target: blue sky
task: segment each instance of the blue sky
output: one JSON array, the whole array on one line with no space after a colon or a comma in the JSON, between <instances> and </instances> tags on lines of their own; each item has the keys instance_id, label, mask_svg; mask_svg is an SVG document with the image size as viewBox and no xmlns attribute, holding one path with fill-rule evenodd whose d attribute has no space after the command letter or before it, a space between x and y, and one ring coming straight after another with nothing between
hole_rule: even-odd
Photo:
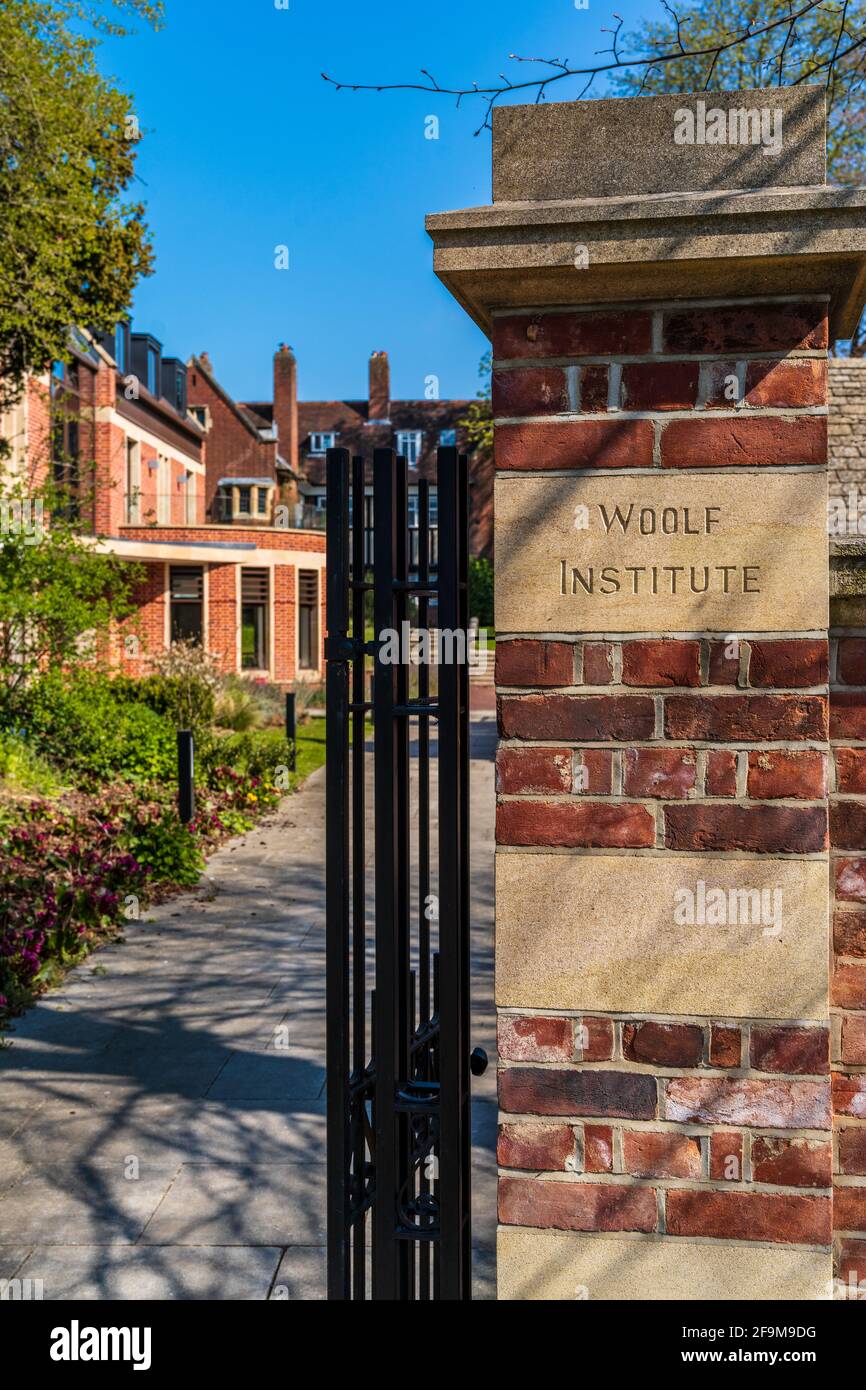
<instances>
[{"instance_id":1,"label":"blue sky","mask_svg":"<svg viewBox=\"0 0 866 1390\"><path fill-rule=\"evenodd\" d=\"M451 101L419 93L338 93L320 79L323 70L345 81L411 81L427 66L442 85L494 81L500 71L529 73L507 54L556 56L587 64L609 40L599 32L617 10L628 21L660 11L650 0L593 0L581 11L569 0L435 0L374 0L291 0L287 11L269 0L166 0L166 26L104 43L99 65L134 96L133 107L144 129L137 169L156 248L156 273L138 287L134 307L136 325L154 332L171 355L208 350L220 381L240 399L271 398L271 356L280 340L292 344L298 358L301 399L366 397L366 361L374 348L390 352L394 398L421 397L426 375L438 375L442 397L474 396L486 341L432 274L432 245L423 228L425 213L490 201L490 136L473 137L482 105L472 101L457 112ZM423 137L427 114L439 116L439 140ZM289 270L274 269L274 247L288 246ZM555 100L577 95L563 84Z\"/></svg>"}]
</instances>

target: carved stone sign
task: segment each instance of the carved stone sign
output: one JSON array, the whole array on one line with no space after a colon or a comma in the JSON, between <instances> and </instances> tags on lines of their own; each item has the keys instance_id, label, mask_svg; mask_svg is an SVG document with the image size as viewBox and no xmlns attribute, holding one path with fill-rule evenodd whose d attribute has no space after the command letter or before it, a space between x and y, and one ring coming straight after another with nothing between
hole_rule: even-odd
<instances>
[{"instance_id":1,"label":"carved stone sign","mask_svg":"<svg viewBox=\"0 0 866 1390\"><path fill-rule=\"evenodd\" d=\"M767 473L736 475L720 473L689 477L668 474L552 477L500 477L496 483L496 625L503 632L582 632L697 631L736 632L822 629L828 622L826 479L822 473Z\"/></svg>"}]
</instances>

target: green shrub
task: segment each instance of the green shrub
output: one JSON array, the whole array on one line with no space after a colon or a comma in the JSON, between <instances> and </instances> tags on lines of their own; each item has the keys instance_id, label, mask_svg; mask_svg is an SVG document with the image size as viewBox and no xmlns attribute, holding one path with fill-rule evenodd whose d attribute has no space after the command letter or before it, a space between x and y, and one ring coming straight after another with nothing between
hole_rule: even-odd
<instances>
[{"instance_id":1,"label":"green shrub","mask_svg":"<svg viewBox=\"0 0 866 1390\"><path fill-rule=\"evenodd\" d=\"M484 557L473 557L469 560L468 573L469 603L469 617L478 617L479 627L494 628L494 575L492 563Z\"/></svg>"},{"instance_id":2,"label":"green shrub","mask_svg":"<svg viewBox=\"0 0 866 1390\"><path fill-rule=\"evenodd\" d=\"M278 768L287 766L289 759L289 744L282 731L275 729L260 729L211 738L198 749L196 759L199 774L208 785L213 784L214 775L220 768L229 768L272 786Z\"/></svg>"},{"instance_id":3,"label":"green shrub","mask_svg":"<svg viewBox=\"0 0 866 1390\"><path fill-rule=\"evenodd\" d=\"M264 712L255 690L251 683L238 677L228 677L223 682L216 700L214 719L219 727L239 732L245 732L258 727L264 720Z\"/></svg>"},{"instance_id":4,"label":"green shrub","mask_svg":"<svg viewBox=\"0 0 866 1390\"><path fill-rule=\"evenodd\" d=\"M180 821L175 810L165 807L160 814L152 815L146 809L129 820L123 836L123 843L148 876L161 883L190 886L196 883L205 865L205 859L193 832Z\"/></svg>"},{"instance_id":5,"label":"green shrub","mask_svg":"<svg viewBox=\"0 0 866 1390\"><path fill-rule=\"evenodd\" d=\"M214 660L198 643L191 641L178 641L152 659L152 674L145 679L146 686L143 698L156 702L157 710L171 720L175 730L183 729L201 733L213 723L216 691L219 685L219 677Z\"/></svg>"},{"instance_id":6,"label":"green shrub","mask_svg":"<svg viewBox=\"0 0 866 1390\"><path fill-rule=\"evenodd\" d=\"M59 789L58 779L52 766L21 738L15 735L0 733L0 775L15 791L34 792L42 796L50 796Z\"/></svg>"},{"instance_id":7,"label":"green shrub","mask_svg":"<svg viewBox=\"0 0 866 1390\"><path fill-rule=\"evenodd\" d=\"M123 698L124 690L108 677L94 674L79 674L71 679L50 673L31 685L20 702L17 733L41 756L72 774L82 786L94 786L111 779L126 778L134 781L171 780L176 774L176 743L174 730L169 721L146 706Z\"/></svg>"}]
</instances>

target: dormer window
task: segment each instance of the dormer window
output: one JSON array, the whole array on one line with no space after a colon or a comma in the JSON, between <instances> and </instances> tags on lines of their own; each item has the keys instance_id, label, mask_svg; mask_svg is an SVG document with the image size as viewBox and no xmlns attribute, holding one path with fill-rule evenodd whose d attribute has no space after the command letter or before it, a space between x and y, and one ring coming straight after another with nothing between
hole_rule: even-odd
<instances>
[{"instance_id":1,"label":"dormer window","mask_svg":"<svg viewBox=\"0 0 866 1390\"><path fill-rule=\"evenodd\" d=\"M310 452L313 454L324 454L328 449L336 446L336 432L319 432L310 434Z\"/></svg>"},{"instance_id":2,"label":"dormer window","mask_svg":"<svg viewBox=\"0 0 866 1390\"><path fill-rule=\"evenodd\" d=\"M416 467L418 463L422 449L423 431L398 431L396 437L396 445L397 453L405 458L409 467Z\"/></svg>"}]
</instances>

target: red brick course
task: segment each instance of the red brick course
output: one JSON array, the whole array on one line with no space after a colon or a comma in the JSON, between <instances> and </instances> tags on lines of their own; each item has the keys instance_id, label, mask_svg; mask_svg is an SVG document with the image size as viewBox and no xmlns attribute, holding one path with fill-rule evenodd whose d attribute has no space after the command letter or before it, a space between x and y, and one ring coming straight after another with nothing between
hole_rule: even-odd
<instances>
[{"instance_id":1,"label":"red brick course","mask_svg":"<svg viewBox=\"0 0 866 1390\"><path fill-rule=\"evenodd\" d=\"M493 321L493 355L496 360L607 355L639 355L650 351L652 340L652 317L650 312L629 311L516 314L496 316Z\"/></svg>"}]
</instances>

